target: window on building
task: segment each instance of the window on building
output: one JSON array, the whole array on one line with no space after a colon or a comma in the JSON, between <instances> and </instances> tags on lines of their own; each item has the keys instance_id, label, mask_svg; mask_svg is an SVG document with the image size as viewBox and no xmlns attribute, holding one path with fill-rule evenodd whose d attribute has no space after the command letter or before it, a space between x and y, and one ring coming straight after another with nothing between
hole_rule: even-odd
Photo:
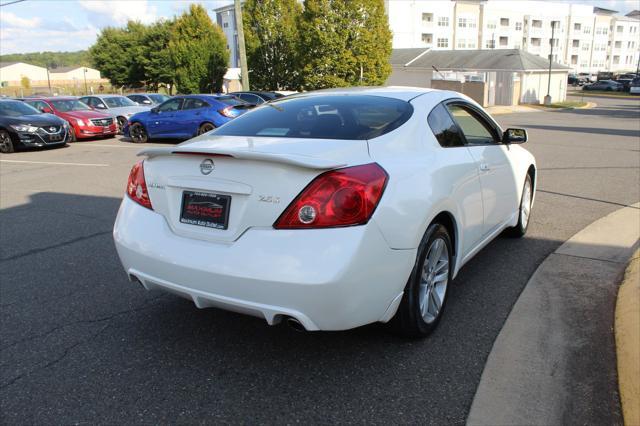
<instances>
[{"instance_id":1,"label":"window on building","mask_svg":"<svg viewBox=\"0 0 640 426\"><path fill-rule=\"evenodd\" d=\"M572 40L572 47L577 48L579 47L580 43L580 41L578 40Z\"/></svg>"},{"instance_id":2,"label":"window on building","mask_svg":"<svg viewBox=\"0 0 640 426\"><path fill-rule=\"evenodd\" d=\"M437 47L442 48L448 48L449 46L448 42L448 38L438 38L437 41Z\"/></svg>"},{"instance_id":3,"label":"window on building","mask_svg":"<svg viewBox=\"0 0 640 426\"><path fill-rule=\"evenodd\" d=\"M500 21L500 25L503 26L509 26L509 19L507 18L501 18Z\"/></svg>"},{"instance_id":4,"label":"window on building","mask_svg":"<svg viewBox=\"0 0 640 426\"><path fill-rule=\"evenodd\" d=\"M582 68L586 68L588 65L589 64L585 61L584 61L580 63L580 67Z\"/></svg>"},{"instance_id":5,"label":"window on building","mask_svg":"<svg viewBox=\"0 0 640 426\"><path fill-rule=\"evenodd\" d=\"M430 45L431 45L433 41L433 35L429 33L423 33L422 36L422 42L427 44Z\"/></svg>"},{"instance_id":6,"label":"window on building","mask_svg":"<svg viewBox=\"0 0 640 426\"><path fill-rule=\"evenodd\" d=\"M579 23L574 23L574 31L580 31L581 29L581 24Z\"/></svg>"},{"instance_id":7,"label":"window on building","mask_svg":"<svg viewBox=\"0 0 640 426\"><path fill-rule=\"evenodd\" d=\"M540 20L532 20L532 27L537 28L542 28L542 21Z\"/></svg>"},{"instance_id":8,"label":"window on building","mask_svg":"<svg viewBox=\"0 0 640 426\"><path fill-rule=\"evenodd\" d=\"M590 34L591 32L591 27L587 26L585 26L584 30L583 28L583 33L586 34Z\"/></svg>"},{"instance_id":9,"label":"window on building","mask_svg":"<svg viewBox=\"0 0 640 426\"><path fill-rule=\"evenodd\" d=\"M466 49L467 45L466 40L464 39L458 39L457 42L456 47L459 49Z\"/></svg>"},{"instance_id":10,"label":"window on building","mask_svg":"<svg viewBox=\"0 0 640 426\"><path fill-rule=\"evenodd\" d=\"M490 49L494 49L495 47L495 40L487 40L485 46L485 48Z\"/></svg>"},{"instance_id":11,"label":"window on building","mask_svg":"<svg viewBox=\"0 0 640 426\"><path fill-rule=\"evenodd\" d=\"M504 36L502 36L499 38L499 42L500 46L507 46L508 44L508 37Z\"/></svg>"},{"instance_id":12,"label":"window on building","mask_svg":"<svg viewBox=\"0 0 640 426\"><path fill-rule=\"evenodd\" d=\"M573 65L577 65L578 61L578 55L572 55L571 58L571 64Z\"/></svg>"},{"instance_id":13,"label":"window on building","mask_svg":"<svg viewBox=\"0 0 640 426\"><path fill-rule=\"evenodd\" d=\"M622 26L617 26L616 29L617 33L623 33L624 29L624 27Z\"/></svg>"},{"instance_id":14,"label":"window on building","mask_svg":"<svg viewBox=\"0 0 640 426\"><path fill-rule=\"evenodd\" d=\"M588 43L583 43L582 46L582 50L585 51L589 51L590 47L590 44Z\"/></svg>"},{"instance_id":15,"label":"window on building","mask_svg":"<svg viewBox=\"0 0 640 426\"><path fill-rule=\"evenodd\" d=\"M616 55L614 55L613 58L613 64L619 64L620 62L620 56Z\"/></svg>"},{"instance_id":16,"label":"window on building","mask_svg":"<svg viewBox=\"0 0 640 426\"><path fill-rule=\"evenodd\" d=\"M422 13L422 18L423 22L428 23L434 22L433 21L433 13Z\"/></svg>"},{"instance_id":17,"label":"window on building","mask_svg":"<svg viewBox=\"0 0 640 426\"><path fill-rule=\"evenodd\" d=\"M550 39L550 45L554 47L554 48L559 47L559 39Z\"/></svg>"},{"instance_id":18,"label":"window on building","mask_svg":"<svg viewBox=\"0 0 640 426\"><path fill-rule=\"evenodd\" d=\"M517 31L521 31L522 29L522 22L516 22L515 25L515 30Z\"/></svg>"},{"instance_id":19,"label":"window on building","mask_svg":"<svg viewBox=\"0 0 640 426\"><path fill-rule=\"evenodd\" d=\"M622 42L620 41L616 41L614 46L617 50L618 49L622 47Z\"/></svg>"},{"instance_id":20,"label":"window on building","mask_svg":"<svg viewBox=\"0 0 640 426\"><path fill-rule=\"evenodd\" d=\"M466 28L467 26L467 18L458 18L458 27L461 28Z\"/></svg>"},{"instance_id":21,"label":"window on building","mask_svg":"<svg viewBox=\"0 0 640 426\"><path fill-rule=\"evenodd\" d=\"M541 39L539 38L531 38L531 45L537 47L539 47L541 44Z\"/></svg>"},{"instance_id":22,"label":"window on building","mask_svg":"<svg viewBox=\"0 0 640 426\"><path fill-rule=\"evenodd\" d=\"M470 49L476 49L476 44L475 40L468 40L467 43L467 48Z\"/></svg>"},{"instance_id":23,"label":"window on building","mask_svg":"<svg viewBox=\"0 0 640 426\"><path fill-rule=\"evenodd\" d=\"M448 27L449 25L449 17L439 17L438 20L438 26L444 27Z\"/></svg>"},{"instance_id":24,"label":"window on building","mask_svg":"<svg viewBox=\"0 0 640 426\"><path fill-rule=\"evenodd\" d=\"M224 22L223 25L224 28L228 28L229 24L228 22Z\"/></svg>"},{"instance_id":25,"label":"window on building","mask_svg":"<svg viewBox=\"0 0 640 426\"><path fill-rule=\"evenodd\" d=\"M496 23L497 25L496 21L488 21L487 24L487 29L495 29L496 27Z\"/></svg>"}]
</instances>

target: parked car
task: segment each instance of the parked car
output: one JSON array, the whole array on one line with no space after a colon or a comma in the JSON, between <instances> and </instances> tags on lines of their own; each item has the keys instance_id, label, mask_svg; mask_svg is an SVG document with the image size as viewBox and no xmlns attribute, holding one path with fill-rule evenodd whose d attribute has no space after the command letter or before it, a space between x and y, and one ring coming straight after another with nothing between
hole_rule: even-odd
<instances>
[{"instance_id":1,"label":"parked car","mask_svg":"<svg viewBox=\"0 0 640 426\"><path fill-rule=\"evenodd\" d=\"M80 100L93 108L107 113L115 118L118 126L118 132L122 132L129 118L136 113L149 110L152 106L142 106L138 105L127 97L118 95L93 95L89 96L80 97Z\"/></svg>"},{"instance_id":2,"label":"parked car","mask_svg":"<svg viewBox=\"0 0 640 426\"><path fill-rule=\"evenodd\" d=\"M19 147L31 147L62 146L71 140L70 130L66 121L51 114L44 114L21 101L9 99L0 99L0 153L12 153Z\"/></svg>"},{"instance_id":3,"label":"parked car","mask_svg":"<svg viewBox=\"0 0 640 426\"><path fill-rule=\"evenodd\" d=\"M164 102L171 97L163 94L153 93L136 93L125 96L134 102L138 105L145 106L151 106L158 105Z\"/></svg>"},{"instance_id":4,"label":"parked car","mask_svg":"<svg viewBox=\"0 0 640 426\"><path fill-rule=\"evenodd\" d=\"M589 91L590 90L613 91L619 91L622 89L622 85L612 80L601 80L594 83L583 86L583 90Z\"/></svg>"},{"instance_id":5,"label":"parked car","mask_svg":"<svg viewBox=\"0 0 640 426\"><path fill-rule=\"evenodd\" d=\"M631 81L629 92L632 94L640 94L640 77L636 77Z\"/></svg>"},{"instance_id":6,"label":"parked car","mask_svg":"<svg viewBox=\"0 0 640 426\"><path fill-rule=\"evenodd\" d=\"M635 73L625 73L627 74L622 74L618 76L618 80L621 79L629 79L633 80L635 78L640 76Z\"/></svg>"},{"instance_id":7,"label":"parked car","mask_svg":"<svg viewBox=\"0 0 640 426\"><path fill-rule=\"evenodd\" d=\"M70 124L71 130L72 140L84 139L94 137L113 137L117 132L117 125L113 117L100 111L94 110L87 105L76 98L72 97L52 97L48 98L28 98L23 101L44 113L51 113L65 120Z\"/></svg>"},{"instance_id":8,"label":"parked car","mask_svg":"<svg viewBox=\"0 0 640 426\"><path fill-rule=\"evenodd\" d=\"M568 84L575 86L581 86L587 83L588 81L587 79L578 75L572 74L571 73L568 77Z\"/></svg>"},{"instance_id":9,"label":"parked car","mask_svg":"<svg viewBox=\"0 0 640 426\"><path fill-rule=\"evenodd\" d=\"M597 81L599 81L612 80L614 77L614 73L612 72L605 71L601 71L597 73Z\"/></svg>"},{"instance_id":10,"label":"parked car","mask_svg":"<svg viewBox=\"0 0 640 426\"><path fill-rule=\"evenodd\" d=\"M616 80L615 81L622 86L620 91L629 92L631 83L632 83L632 79L627 79L619 78Z\"/></svg>"},{"instance_id":11,"label":"parked car","mask_svg":"<svg viewBox=\"0 0 640 426\"><path fill-rule=\"evenodd\" d=\"M593 82L597 81L597 76L596 74L586 73L583 72L578 74L579 77L585 80L586 83Z\"/></svg>"},{"instance_id":12,"label":"parked car","mask_svg":"<svg viewBox=\"0 0 640 426\"><path fill-rule=\"evenodd\" d=\"M519 145L528 139L525 129L502 129L478 103L456 92L414 88L359 88L312 92L276 100L255 109L213 131L178 146L149 148L139 153L147 158L133 166L114 228L115 245L128 277L148 289L162 289L194 301L198 307L217 307L265 318L270 325L284 320L306 330L344 330L375 322L392 322L404 335L425 336L438 324L447 300L449 285L464 264L504 230L520 238L527 232L536 186L536 165L534 157Z\"/></svg>"},{"instance_id":13,"label":"parked car","mask_svg":"<svg viewBox=\"0 0 640 426\"><path fill-rule=\"evenodd\" d=\"M241 92L233 92L229 94L237 97L248 103L255 105L259 105L272 100L283 97L285 96L277 92L261 91L245 91Z\"/></svg>"},{"instance_id":14,"label":"parked car","mask_svg":"<svg viewBox=\"0 0 640 426\"><path fill-rule=\"evenodd\" d=\"M173 97L162 104L148 111L139 113L131 117L124 132L125 136L129 136L134 142L143 143L151 139L167 138L172 139L187 139L208 132L241 115L253 106L233 96L227 95L186 95Z\"/></svg>"}]
</instances>

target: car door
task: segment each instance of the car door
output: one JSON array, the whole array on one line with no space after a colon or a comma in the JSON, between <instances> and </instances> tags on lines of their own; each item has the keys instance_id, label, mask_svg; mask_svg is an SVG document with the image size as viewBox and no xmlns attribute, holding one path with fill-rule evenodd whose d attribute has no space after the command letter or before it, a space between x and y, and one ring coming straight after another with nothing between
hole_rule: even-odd
<instances>
[{"instance_id":1,"label":"car door","mask_svg":"<svg viewBox=\"0 0 640 426\"><path fill-rule=\"evenodd\" d=\"M509 159L509 147L501 142L501 129L481 111L474 106L464 101L454 101L447 103L447 108L453 119L457 124L464 135L465 143L476 163L478 168L482 190L482 194L484 218L484 236L491 234L499 228L515 214L518 207L516 182Z\"/></svg>"},{"instance_id":2,"label":"car door","mask_svg":"<svg viewBox=\"0 0 640 426\"><path fill-rule=\"evenodd\" d=\"M206 121L211 122L211 120L206 117L205 110L210 105L203 100L196 98L186 98L184 102L180 113L181 129L185 137L191 137L197 134L200 124Z\"/></svg>"},{"instance_id":3,"label":"car door","mask_svg":"<svg viewBox=\"0 0 640 426\"><path fill-rule=\"evenodd\" d=\"M435 167L434 184L443 187L451 187L450 196L459 206L458 218L461 230L459 255L463 260L480 242L484 233L484 219L482 193L478 167L474 158L465 145L464 137L460 129L451 117L445 105L441 103L431 110L427 118L428 125L443 149L438 153L438 158L431 159L429 167L433 167L434 163L438 163L441 167Z\"/></svg>"},{"instance_id":4,"label":"car door","mask_svg":"<svg viewBox=\"0 0 640 426\"><path fill-rule=\"evenodd\" d=\"M177 97L169 100L157 107L154 112L151 113L147 127L150 136L155 137L176 137L176 125L175 121L176 113L182 108L183 98Z\"/></svg>"}]
</instances>

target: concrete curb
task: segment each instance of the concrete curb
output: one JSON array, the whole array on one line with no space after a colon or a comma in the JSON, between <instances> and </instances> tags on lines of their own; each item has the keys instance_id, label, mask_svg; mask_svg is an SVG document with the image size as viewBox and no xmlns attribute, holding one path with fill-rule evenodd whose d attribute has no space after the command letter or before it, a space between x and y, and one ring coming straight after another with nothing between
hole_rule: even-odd
<instances>
[{"instance_id":1,"label":"concrete curb","mask_svg":"<svg viewBox=\"0 0 640 426\"><path fill-rule=\"evenodd\" d=\"M468 425L514 425L603 424L622 423L622 418L617 391L615 347L613 335L613 312L619 279L640 238L640 203L618 210L584 228L546 258L530 279L508 317L495 342L484 369L467 421Z\"/></svg>"},{"instance_id":2,"label":"concrete curb","mask_svg":"<svg viewBox=\"0 0 640 426\"><path fill-rule=\"evenodd\" d=\"M621 403L626 425L640 425L640 296L640 250L636 252L626 271L624 280L620 287L617 299L615 322L616 349L618 364L618 373Z\"/></svg>"}]
</instances>

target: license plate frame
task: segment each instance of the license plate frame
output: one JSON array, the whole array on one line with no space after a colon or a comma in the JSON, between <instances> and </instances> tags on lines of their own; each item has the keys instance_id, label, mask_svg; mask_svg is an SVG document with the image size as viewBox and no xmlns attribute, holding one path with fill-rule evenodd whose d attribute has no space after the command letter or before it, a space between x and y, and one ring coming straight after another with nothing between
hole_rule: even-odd
<instances>
[{"instance_id":1,"label":"license plate frame","mask_svg":"<svg viewBox=\"0 0 640 426\"><path fill-rule=\"evenodd\" d=\"M211 229L224 230L228 229L228 223L232 196L200 191L183 190L182 197L179 221L185 224L204 227Z\"/></svg>"}]
</instances>

